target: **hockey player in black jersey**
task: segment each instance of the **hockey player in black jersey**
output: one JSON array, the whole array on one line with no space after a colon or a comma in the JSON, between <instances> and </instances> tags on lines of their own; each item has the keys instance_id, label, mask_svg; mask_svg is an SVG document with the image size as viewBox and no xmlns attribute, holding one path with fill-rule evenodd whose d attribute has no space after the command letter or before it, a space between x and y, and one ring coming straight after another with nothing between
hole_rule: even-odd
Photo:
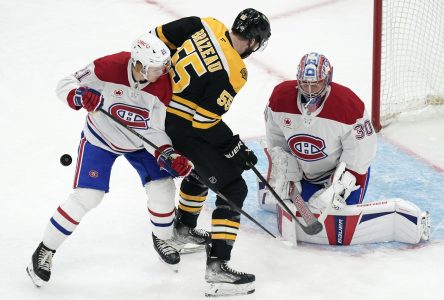
<instances>
[{"instance_id":1,"label":"hockey player in black jersey","mask_svg":"<svg viewBox=\"0 0 444 300\"><path fill-rule=\"evenodd\" d=\"M203 183L190 176L182 180L176 227L176 237L186 239L187 235L195 239L199 237L195 229L198 217L208 192L207 185L215 188L241 208L248 191L247 186L241 175L243 171L249 169L249 164L256 164L257 158L230 129L222 119L222 115L228 111L235 96L246 82L248 73L243 60L254 52L264 50L271 34L270 24L265 15L254 9L244 9L236 18L230 32L224 24L213 18L186 17L157 27L150 32L156 35L171 49L173 68L170 72L173 84L173 96L167 109L166 130L176 149L192 161ZM205 280L210 284L206 296L245 294L254 292L255 275L232 270L227 264L240 224L240 214L234 210L223 200L217 197L216 208L212 214L211 245L208 252ZM204 242L206 236L202 235L200 241Z\"/></svg>"}]
</instances>

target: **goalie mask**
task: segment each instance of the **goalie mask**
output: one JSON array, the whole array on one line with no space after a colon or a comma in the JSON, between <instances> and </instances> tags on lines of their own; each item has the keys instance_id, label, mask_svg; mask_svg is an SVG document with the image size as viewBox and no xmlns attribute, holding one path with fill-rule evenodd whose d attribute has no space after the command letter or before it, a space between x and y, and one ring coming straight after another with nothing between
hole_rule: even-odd
<instances>
[{"instance_id":1,"label":"goalie mask","mask_svg":"<svg viewBox=\"0 0 444 300\"><path fill-rule=\"evenodd\" d=\"M241 56L242 58L246 58L252 53L258 51L263 51L266 47L269 39L271 35L271 30L269 21L265 15L258 11L252 8L247 8L239 13L234 22L232 28L232 32L241 37L245 39L250 41L254 40L259 43L254 49L250 48L245 51Z\"/></svg>"},{"instance_id":2,"label":"goalie mask","mask_svg":"<svg viewBox=\"0 0 444 300\"><path fill-rule=\"evenodd\" d=\"M144 34L137 38L134 42L132 46L131 57L133 66L135 67L137 62L140 62L142 64L142 68L141 72L144 78L148 81L148 77L158 77L165 74L169 72L171 65L170 51L164 43L160 39L153 35L149 34Z\"/></svg>"},{"instance_id":3,"label":"goalie mask","mask_svg":"<svg viewBox=\"0 0 444 300\"><path fill-rule=\"evenodd\" d=\"M301 97L302 101L305 105L305 107L308 111L313 112L321 106L324 100L332 80L333 68L327 58L323 55L318 53L313 52L303 56L298 67L297 77L298 85L298 90L303 97Z\"/></svg>"}]
</instances>

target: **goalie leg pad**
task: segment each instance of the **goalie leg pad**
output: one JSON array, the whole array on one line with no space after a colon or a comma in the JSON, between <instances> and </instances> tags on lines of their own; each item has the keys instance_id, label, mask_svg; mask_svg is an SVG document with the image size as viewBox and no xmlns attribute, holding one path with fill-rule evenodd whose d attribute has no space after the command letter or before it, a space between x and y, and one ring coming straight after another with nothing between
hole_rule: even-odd
<instances>
[{"instance_id":1,"label":"goalie leg pad","mask_svg":"<svg viewBox=\"0 0 444 300\"><path fill-rule=\"evenodd\" d=\"M259 206L262 209L271 212L276 213L276 205L277 203L274 197L268 191L266 188L265 184L257 177L256 178L258 187L257 198Z\"/></svg>"},{"instance_id":2,"label":"goalie leg pad","mask_svg":"<svg viewBox=\"0 0 444 300\"><path fill-rule=\"evenodd\" d=\"M348 205L339 210L331 209L324 222L324 230L315 236L306 235L300 228L296 227L297 240L317 244L344 245L364 244L395 241L412 244L416 244L423 240L429 240L430 225L428 212L421 211L416 205L408 201L401 199L391 199L391 200L372 202L356 205Z\"/></svg>"},{"instance_id":3,"label":"goalie leg pad","mask_svg":"<svg viewBox=\"0 0 444 300\"><path fill-rule=\"evenodd\" d=\"M399 199L395 199L396 204L395 227L395 241L413 244L419 243L422 240L428 240L429 238L430 227L429 218L429 213L425 211L421 211L419 207L413 203L405 200Z\"/></svg>"},{"instance_id":4,"label":"goalie leg pad","mask_svg":"<svg viewBox=\"0 0 444 300\"><path fill-rule=\"evenodd\" d=\"M170 177L156 180L148 182L145 186L146 193L148 198L147 205L150 220L153 226L153 232L155 236L162 240L166 240L171 238L173 234L173 223L175 215L175 198L176 188L173 179Z\"/></svg>"},{"instance_id":5,"label":"goalie leg pad","mask_svg":"<svg viewBox=\"0 0 444 300\"><path fill-rule=\"evenodd\" d=\"M297 228L299 227L289 214L279 205L276 204L278 229L283 239L291 243L295 247L297 247L298 235ZM288 200L284 200L285 204L287 205L291 212L293 212L296 216L296 208L292 201Z\"/></svg>"}]
</instances>

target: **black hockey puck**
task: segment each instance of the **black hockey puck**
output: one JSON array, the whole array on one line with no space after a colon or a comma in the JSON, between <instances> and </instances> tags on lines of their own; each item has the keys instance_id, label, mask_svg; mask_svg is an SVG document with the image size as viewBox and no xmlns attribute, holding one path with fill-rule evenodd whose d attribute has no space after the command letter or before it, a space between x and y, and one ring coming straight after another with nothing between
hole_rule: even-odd
<instances>
[{"instance_id":1,"label":"black hockey puck","mask_svg":"<svg viewBox=\"0 0 444 300\"><path fill-rule=\"evenodd\" d=\"M69 166L72 162L72 157L68 154L63 154L60 158L60 163L64 166Z\"/></svg>"}]
</instances>

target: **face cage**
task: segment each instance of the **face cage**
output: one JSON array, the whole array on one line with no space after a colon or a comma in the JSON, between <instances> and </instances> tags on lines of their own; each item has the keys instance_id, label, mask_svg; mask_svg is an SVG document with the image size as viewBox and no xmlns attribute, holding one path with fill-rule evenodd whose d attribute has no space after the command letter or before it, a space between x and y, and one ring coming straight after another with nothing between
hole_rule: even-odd
<instances>
[{"instance_id":1,"label":"face cage","mask_svg":"<svg viewBox=\"0 0 444 300\"><path fill-rule=\"evenodd\" d=\"M245 52L241 55L241 58L245 59L253 53L257 52L261 52L266 48L268 44L268 40L263 40L256 49L252 49L250 45ZM251 41L250 39L249 41Z\"/></svg>"},{"instance_id":2,"label":"face cage","mask_svg":"<svg viewBox=\"0 0 444 300\"><path fill-rule=\"evenodd\" d=\"M264 39L266 40L262 40L259 44L259 46L255 49L251 49L251 51L252 53L257 52L262 52L267 47L268 43L268 39Z\"/></svg>"},{"instance_id":3,"label":"face cage","mask_svg":"<svg viewBox=\"0 0 444 300\"><path fill-rule=\"evenodd\" d=\"M319 108L322 103L323 98L327 91L328 84L327 84L325 79L317 81L309 82L311 81L301 81L301 83L308 84L308 88L309 90L308 92L303 89L302 88L302 84L299 84L298 88L300 92L304 97L307 101L305 105L305 107L308 111L313 112ZM311 92L311 86L317 84L321 84L319 83L324 83L324 87L317 92L315 93Z\"/></svg>"}]
</instances>

